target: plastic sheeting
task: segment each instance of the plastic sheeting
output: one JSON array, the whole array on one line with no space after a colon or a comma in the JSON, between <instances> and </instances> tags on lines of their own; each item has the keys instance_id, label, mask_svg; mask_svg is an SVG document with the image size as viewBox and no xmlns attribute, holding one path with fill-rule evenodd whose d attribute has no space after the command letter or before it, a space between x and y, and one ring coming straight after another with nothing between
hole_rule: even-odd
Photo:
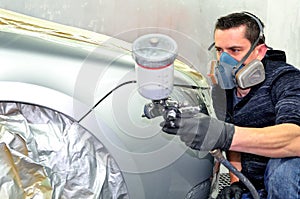
<instances>
[{"instance_id":1,"label":"plastic sheeting","mask_svg":"<svg viewBox=\"0 0 300 199\"><path fill-rule=\"evenodd\" d=\"M33 105L9 102L9 103L1 102L0 107L0 193L1 198L31 198L35 199L40 198L95 198L106 199L111 198L116 199L125 198L129 198L125 182L117 164L102 144L80 125L64 115L55 111L46 108Z\"/></svg>"}]
</instances>

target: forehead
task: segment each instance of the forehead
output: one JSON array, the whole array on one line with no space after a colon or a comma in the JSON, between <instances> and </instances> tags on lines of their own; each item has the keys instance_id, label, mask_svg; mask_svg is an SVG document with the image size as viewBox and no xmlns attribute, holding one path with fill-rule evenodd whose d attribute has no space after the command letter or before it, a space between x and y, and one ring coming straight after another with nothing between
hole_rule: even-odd
<instances>
[{"instance_id":1,"label":"forehead","mask_svg":"<svg viewBox=\"0 0 300 199\"><path fill-rule=\"evenodd\" d=\"M215 45L216 47L225 48L229 48L233 46L238 46L251 45L251 43L245 36L245 26L240 26L238 27L232 28L224 30L216 29L214 35Z\"/></svg>"}]
</instances>

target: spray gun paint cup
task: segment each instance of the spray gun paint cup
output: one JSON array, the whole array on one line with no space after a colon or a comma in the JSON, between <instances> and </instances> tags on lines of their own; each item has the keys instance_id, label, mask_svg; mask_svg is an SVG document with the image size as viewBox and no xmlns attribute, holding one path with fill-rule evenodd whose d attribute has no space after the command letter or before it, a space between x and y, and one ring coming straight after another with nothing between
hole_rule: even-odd
<instances>
[{"instance_id":1,"label":"spray gun paint cup","mask_svg":"<svg viewBox=\"0 0 300 199\"><path fill-rule=\"evenodd\" d=\"M167 98L173 89L174 69L174 61L177 55L177 45L175 41L167 35L159 34L148 34L140 37L135 40L132 47L133 57L136 63L135 67L137 78L138 92L144 97L148 99L154 100L158 100Z\"/></svg>"}]
</instances>

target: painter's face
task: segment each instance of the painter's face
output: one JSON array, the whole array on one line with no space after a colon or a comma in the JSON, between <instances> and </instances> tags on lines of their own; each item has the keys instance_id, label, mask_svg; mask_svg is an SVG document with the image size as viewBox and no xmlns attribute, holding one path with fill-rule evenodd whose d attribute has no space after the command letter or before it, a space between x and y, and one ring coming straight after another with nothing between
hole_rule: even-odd
<instances>
[{"instance_id":1,"label":"painter's face","mask_svg":"<svg viewBox=\"0 0 300 199\"><path fill-rule=\"evenodd\" d=\"M251 47L251 43L245 36L245 31L246 27L243 25L241 26L224 30L216 29L214 34L215 46L217 53L217 57L218 61L221 55L223 51L224 52L225 52L232 56L232 57L238 61L240 61L247 53ZM258 53L256 49L256 47L244 63L245 65L258 57Z\"/></svg>"}]
</instances>

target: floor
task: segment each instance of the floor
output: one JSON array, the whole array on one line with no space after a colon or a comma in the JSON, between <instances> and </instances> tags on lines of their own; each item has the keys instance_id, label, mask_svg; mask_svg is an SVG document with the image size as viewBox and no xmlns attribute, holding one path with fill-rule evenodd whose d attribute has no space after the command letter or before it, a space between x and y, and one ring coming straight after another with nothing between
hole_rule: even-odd
<instances>
[{"instance_id":1,"label":"floor","mask_svg":"<svg viewBox=\"0 0 300 199\"><path fill-rule=\"evenodd\" d=\"M220 173L219 186L219 191L220 191L225 187L230 185L230 177L228 172L226 173Z\"/></svg>"}]
</instances>

